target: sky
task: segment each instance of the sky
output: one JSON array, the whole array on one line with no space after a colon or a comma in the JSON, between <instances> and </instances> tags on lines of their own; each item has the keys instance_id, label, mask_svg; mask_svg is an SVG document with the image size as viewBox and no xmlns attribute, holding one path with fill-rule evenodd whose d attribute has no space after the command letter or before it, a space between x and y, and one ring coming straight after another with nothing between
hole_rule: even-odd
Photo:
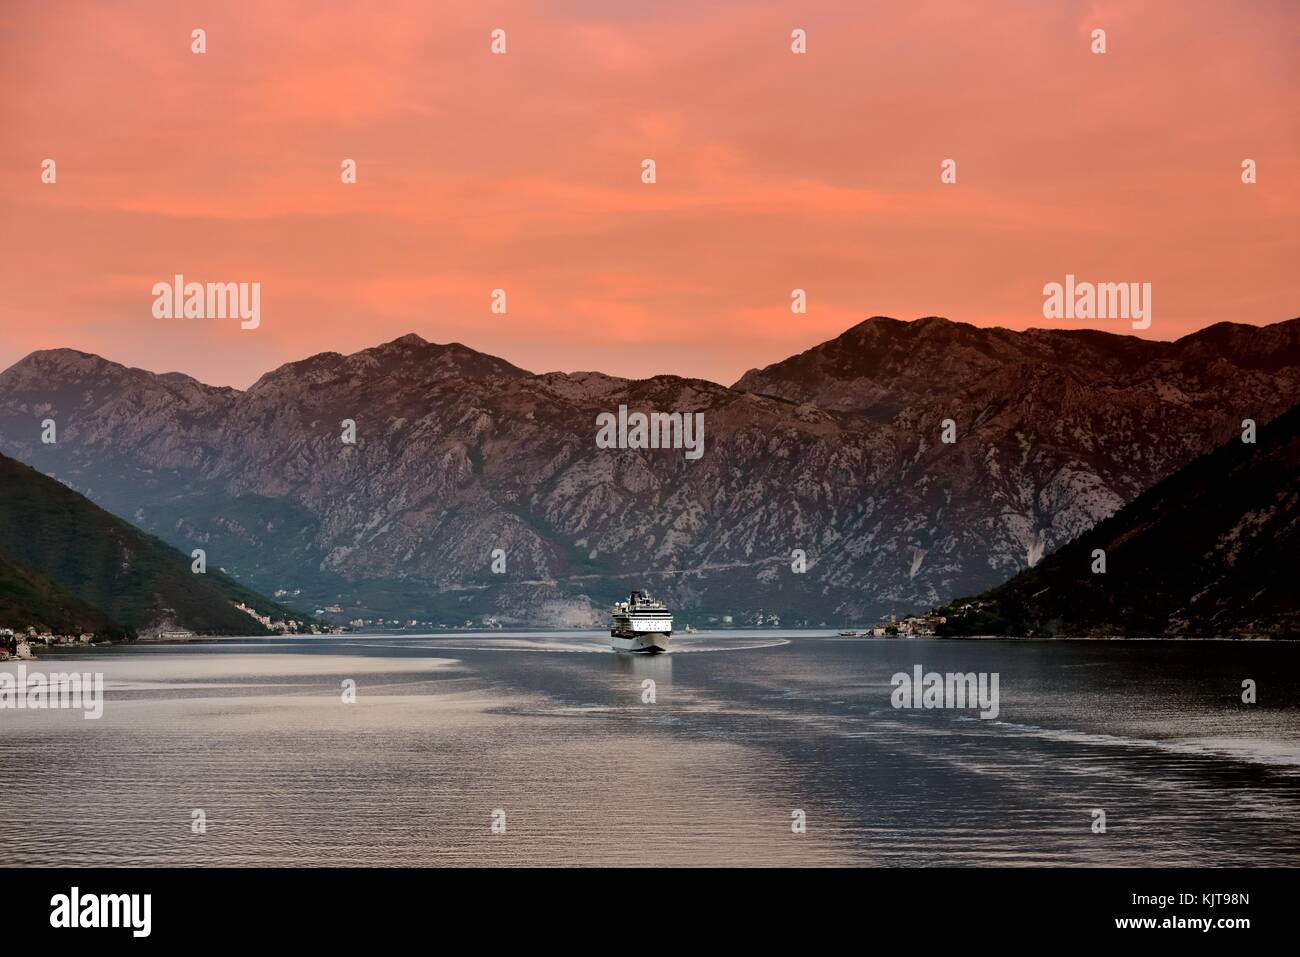
<instances>
[{"instance_id":1,"label":"sky","mask_svg":"<svg viewBox=\"0 0 1300 957\"><path fill-rule=\"evenodd\" d=\"M872 314L908 319L935 314L981 325L1087 327L1132 334L1128 321L1044 319L1043 286L1074 274L1079 281L1152 283L1152 324L1139 335L1169 340L1222 320L1264 324L1296 317L1300 225L1300 4L1287 0L883 2L643 2L552 0L530 3L128 2L5 0L0 22L0 369L38 348L71 347L158 372L180 370L212 384L245 387L277 365L323 351L351 352L413 332L432 342L460 342L537 372L595 370L638 379L667 372L725 382L830 338ZM261 283L260 326L213 318L155 318L152 285L181 273L187 281ZM790 311L792 289L806 290L807 313ZM356 160L357 183L340 182L343 160ZM792 30L806 30L806 54L791 52ZM491 312L493 289L506 290L506 314ZM956 160L956 183L940 182L943 160ZM1256 161L1257 183L1242 183L1242 160ZM1106 53L1092 53L1092 30L1106 30ZM506 53L492 53L492 30L505 30ZM642 160L655 160L656 183L642 183ZM192 30L206 31L206 53L192 52ZM43 160L55 159L56 182L42 183Z\"/></svg>"}]
</instances>

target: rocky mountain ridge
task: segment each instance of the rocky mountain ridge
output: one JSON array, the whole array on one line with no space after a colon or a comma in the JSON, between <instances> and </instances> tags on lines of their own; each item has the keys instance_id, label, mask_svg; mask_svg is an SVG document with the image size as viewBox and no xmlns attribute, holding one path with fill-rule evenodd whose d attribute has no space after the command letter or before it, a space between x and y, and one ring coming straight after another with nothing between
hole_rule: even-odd
<instances>
[{"instance_id":1,"label":"rocky mountain ridge","mask_svg":"<svg viewBox=\"0 0 1300 957\"><path fill-rule=\"evenodd\" d=\"M243 392L131 369L68 349L34 353L0 375L0 450L56 476L110 510L185 550L200 545L240 580L262 591L300 590L307 605L342 605L345 616L595 625L606 603L635 586L663 594L688 622L865 623L891 611L919 611L1000 583L1118 510L1146 489L1234 435L1244 417L1263 423L1300 400L1300 320L1261 327L1220 324L1171 343L1097 332L987 329L936 318L908 322L876 317L809 351L743 377L734 387L670 376L631 381L594 372L534 374L458 344L437 345L412 335L348 356L328 352L280 367ZM705 413L705 454L691 462L677 449L598 449L596 415L628 409ZM58 442L41 444L40 421L58 422ZM356 424L356 444L343 442L345 419ZM943 443L945 419L955 426L956 442Z\"/></svg>"},{"instance_id":2,"label":"rocky mountain ridge","mask_svg":"<svg viewBox=\"0 0 1300 957\"><path fill-rule=\"evenodd\" d=\"M947 610L946 634L1105 636L1254 637L1300 638L1300 608L1295 585L1295 569L1300 566L1300 406L1296 406L1252 434L1251 429L1164 480L1032 568L982 595L955 601Z\"/></svg>"}]
</instances>

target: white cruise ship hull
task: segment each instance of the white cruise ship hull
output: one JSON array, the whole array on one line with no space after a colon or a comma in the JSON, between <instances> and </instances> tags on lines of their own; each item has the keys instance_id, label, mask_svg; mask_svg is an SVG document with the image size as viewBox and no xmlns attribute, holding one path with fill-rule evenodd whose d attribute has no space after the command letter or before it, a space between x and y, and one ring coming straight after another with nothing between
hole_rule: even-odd
<instances>
[{"instance_id":1,"label":"white cruise ship hull","mask_svg":"<svg viewBox=\"0 0 1300 957\"><path fill-rule=\"evenodd\" d=\"M656 653L666 651L670 637L670 632L648 632L625 636L611 633L611 645L615 651L642 653Z\"/></svg>"},{"instance_id":2,"label":"white cruise ship hull","mask_svg":"<svg viewBox=\"0 0 1300 957\"><path fill-rule=\"evenodd\" d=\"M617 651L643 653L654 653L666 651L672 633L673 621L672 614L662 602L656 602L643 591L633 591L628 601L616 603L613 610L611 625L611 647Z\"/></svg>"}]
</instances>

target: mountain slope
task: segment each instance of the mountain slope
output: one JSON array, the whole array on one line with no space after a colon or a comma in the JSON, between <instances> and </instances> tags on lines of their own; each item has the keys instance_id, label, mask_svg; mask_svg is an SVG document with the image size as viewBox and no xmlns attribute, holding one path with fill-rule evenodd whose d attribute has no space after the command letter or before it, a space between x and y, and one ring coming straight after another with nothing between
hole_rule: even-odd
<instances>
[{"instance_id":1,"label":"mountain slope","mask_svg":"<svg viewBox=\"0 0 1300 957\"><path fill-rule=\"evenodd\" d=\"M53 581L32 571L7 555L0 553L0 626L17 630L33 626L39 631L51 631L57 634L77 634L90 632L103 636L122 636L126 631L102 612L79 599Z\"/></svg>"},{"instance_id":2,"label":"mountain slope","mask_svg":"<svg viewBox=\"0 0 1300 957\"><path fill-rule=\"evenodd\" d=\"M968 385L985 375L1016 365L1074 366L1108 377L1122 377L1172 349L1172 344L1089 330L1028 330L1020 333L1000 328L984 328L930 316L910 323L877 315L850 328L838 337L762 369L752 369L733 385L734 389L782 397L797 402L809 402L825 409L860 413L876 421L888 420L905 408L935 397L937 383L944 383L946 389Z\"/></svg>"},{"instance_id":3,"label":"mountain slope","mask_svg":"<svg viewBox=\"0 0 1300 957\"><path fill-rule=\"evenodd\" d=\"M275 369L244 393L129 369L69 350L34 353L0 375L0 449L57 476L105 507L183 549L205 547L211 561L265 592L301 589L305 608L342 604L349 617L417 617L450 621L490 614L515 623L595 624L597 607L638 585L660 592L693 621L730 613L738 621L861 623L891 611L921 610L1001 582L1105 518L1160 479L1226 440L1245 416L1263 423L1300 400L1300 320L1259 327L1222 324L1172 343L1092 332L987 329L943 320L872 319L794 360L805 363L768 394L671 376L632 381L592 372L532 374L459 345L436 345L411 335L349 356L328 353ZM679 450L597 449L595 416L624 406L641 411L699 411L705 415L705 455L693 462ZM40 422L58 421L58 443L40 443ZM356 444L341 441L342 421L356 422ZM956 423L956 443L940 442L945 418ZM791 567L796 548L808 556L805 574ZM505 574L491 572L496 549L506 554Z\"/></svg>"},{"instance_id":4,"label":"mountain slope","mask_svg":"<svg viewBox=\"0 0 1300 957\"><path fill-rule=\"evenodd\" d=\"M1296 571L1300 566L1300 409L1298 405L1259 430L1255 445L1234 439L1154 486L1118 512L1031 569L983 595L953 602L947 633L1176 635L1220 637L1245 635L1300 638L1300 605L1296 591ZM1093 573L1094 550L1105 551L1106 573Z\"/></svg>"},{"instance_id":5,"label":"mountain slope","mask_svg":"<svg viewBox=\"0 0 1300 957\"><path fill-rule=\"evenodd\" d=\"M194 575L190 557L118 519L55 480L5 456L0 456L0 572L4 577L5 625L69 622L99 629L140 631L159 626L220 634L261 634L267 630L232 603L239 600L268 614L284 617L290 613L217 571Z\"/></svg>"}]
</instances>

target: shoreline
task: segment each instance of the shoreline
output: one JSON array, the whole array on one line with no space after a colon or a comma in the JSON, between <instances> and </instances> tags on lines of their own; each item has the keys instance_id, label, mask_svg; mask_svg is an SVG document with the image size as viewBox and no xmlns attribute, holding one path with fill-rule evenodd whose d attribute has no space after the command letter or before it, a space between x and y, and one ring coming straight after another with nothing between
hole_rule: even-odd
<instances>
[{"instance_id":1,"label":"shoreline","mask_svg":"<svg viewBox=\"0 0 1300 957\"><path fill-rule=\"evenodd\" d=\"M210 635L168 639L97 641L93 643L61 643L33 647L33 658L0 657L0 664L40 659L45 654L61 655L104 648L133 648L214 644L229 642L279 642L296 639L349 639L362 642L371 639L456 639L512 637L531 635L582 636L594 629L522 628L514 630L493 629L476 632L465 631L416 633L396 632L371 632L340 635ZM1044 643L1096 642L1101 643L1203 643L1270 644L1298 641L1300 637L1244 636L1230 637L1154 635L1136 636L1079 635L1061 636L954 635L939 636L927 635L873 636L842 637L832 630L814 629L751 629L733 628L701 631L691 637L699 637L753 634L757 632L785 637L802 637L848 642L909 642L924 641Z\"/></svg>"}]
</instances>

